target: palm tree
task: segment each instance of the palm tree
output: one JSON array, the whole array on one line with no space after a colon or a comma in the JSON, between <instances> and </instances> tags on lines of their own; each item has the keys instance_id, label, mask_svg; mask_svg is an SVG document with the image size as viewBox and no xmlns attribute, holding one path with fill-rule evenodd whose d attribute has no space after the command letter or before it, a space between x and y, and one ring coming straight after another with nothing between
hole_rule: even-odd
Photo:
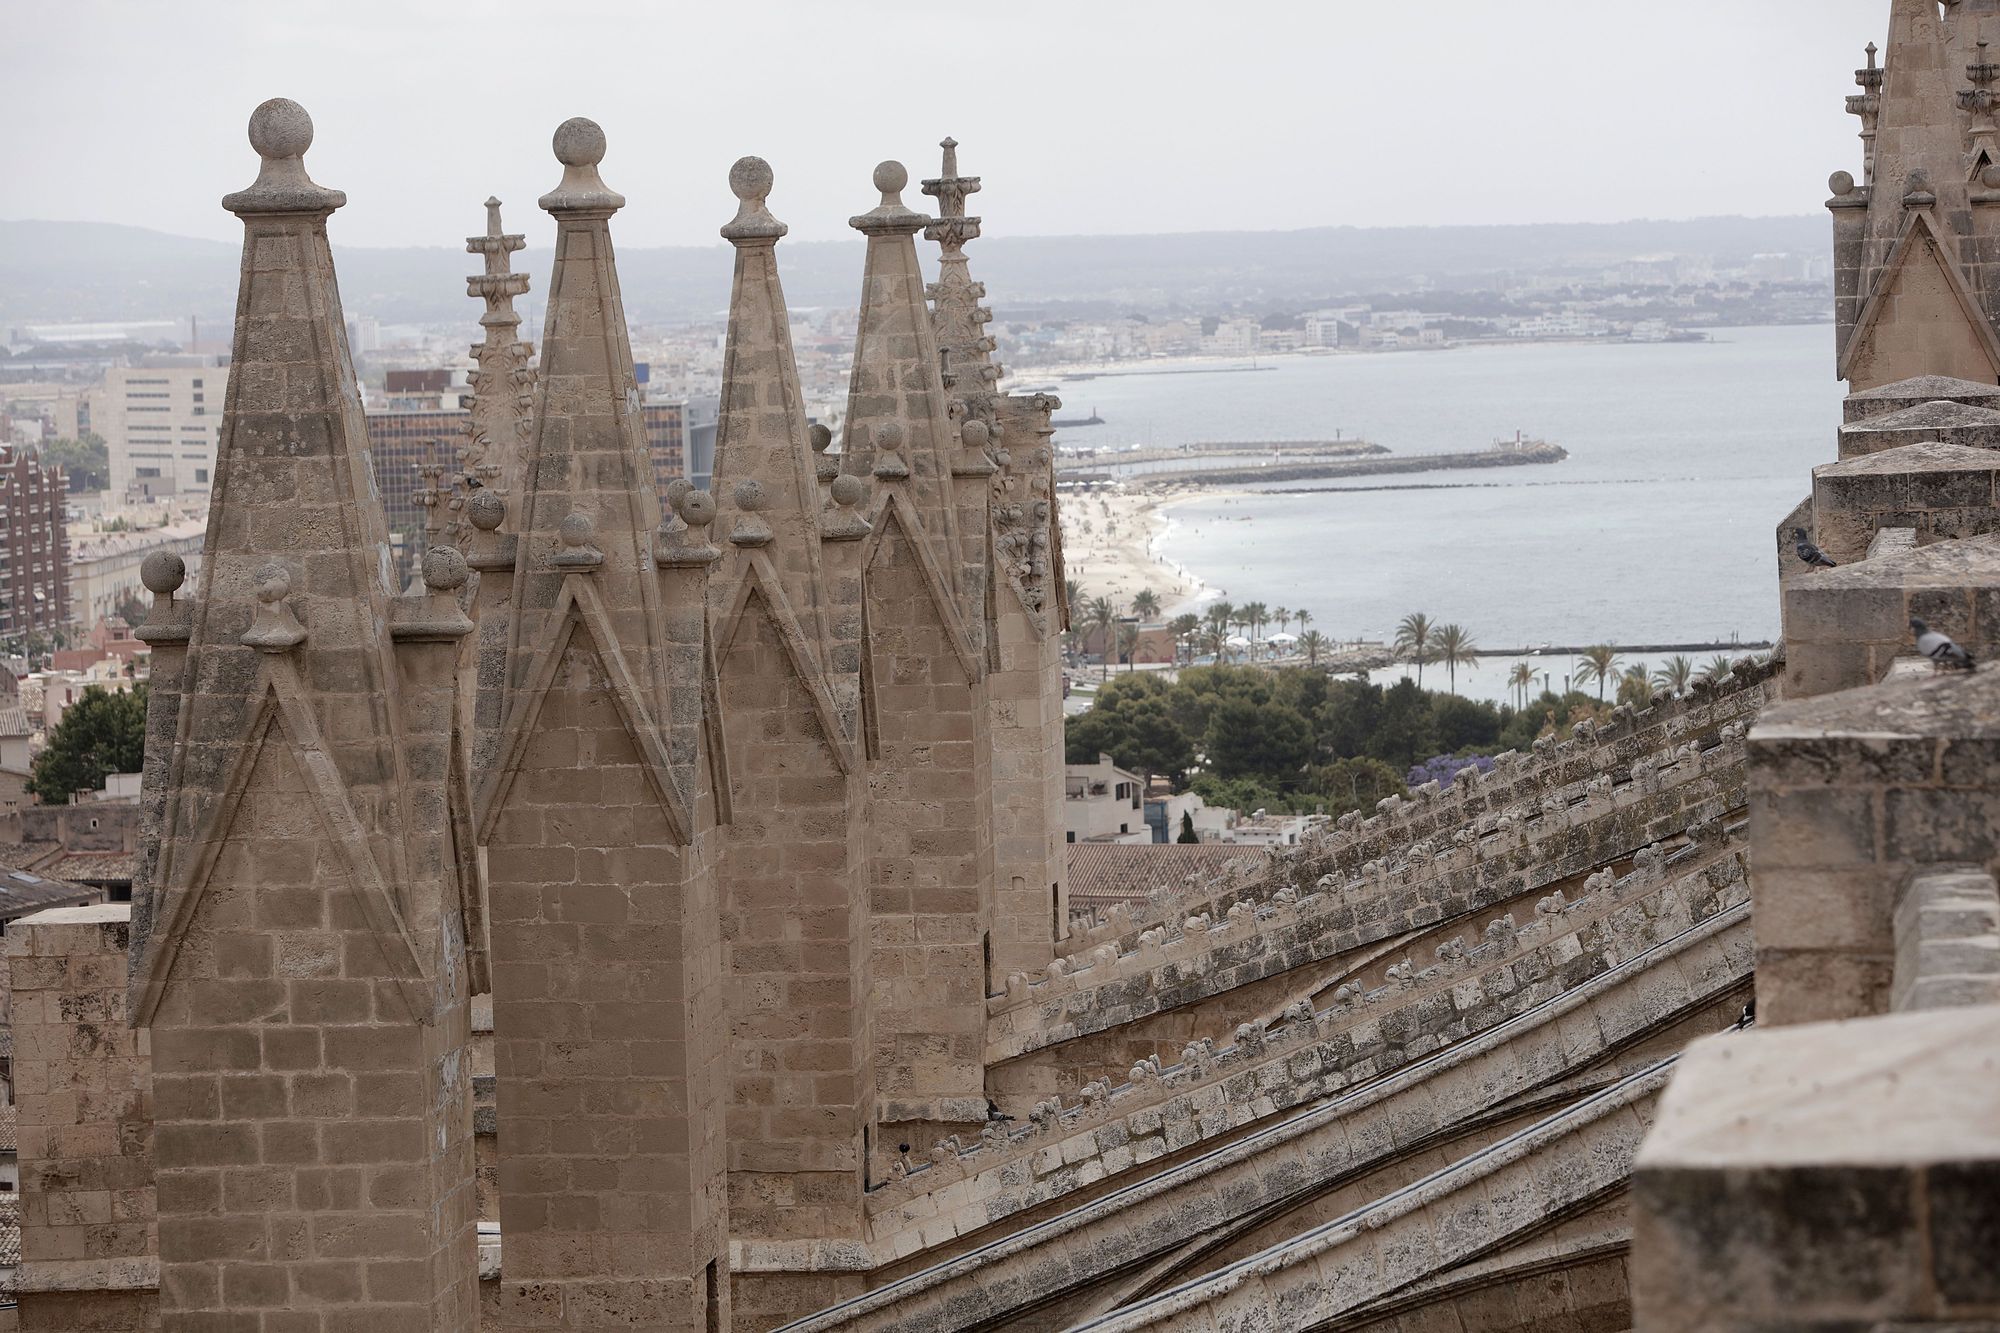
<instances>
[{"instance_id":1,"label":"palm tree","mask_svg":"<svg viewBox=\"0 0 2000 1333\"><path fill-rule=\"evenodd\" d=\"M1710 659L1699 672L1698 679L1704 683L1713 684L1731 673L1733 667L1731 659L1727 655L1719 654Z\"/></svg>"},{"instance_id":2,"label":"palm tree","mask_svg":"<svg viewBox=\"0 0 2000 1333\"><path fill-rule=\"evenodd\" d=\"M1475 645L1470 634L1456 623L1440 626L1436 632L1437 641L1436 658L1447 666L1450 691L1455 693L1455 671L1457 666L1463 664L1469 667L1476 662Z\"/></svg>"},{"instance_id":3,"label":"palm tree","mask_svg":"<svg viewBox=\"0 0 2000 1333\"><path fill-rule=\"evenodd\" d=\"M1694 673L1692 660L1683 655L1674 655L1653 672L1653 684L1673 695L1678 695L1688 688Z\"/></svg>"},{"instance_id":4,"label":"palm tree","mask_svg":"<svg viewBox=\"0 0 2000 1333\"><path fill-rule=\"evenodd\" d=\"M1129 620L1120 620L1117 629L1117 639L1120 656L1126 665L1128 674L1133 666L1133 660L1140 633L1137 623Z\"/></svg>"},{"instance_id":5,"label":"palm tree","mask_svg":"<svg viewBox=\"0 0 2000 1333\"><path fill-rule=\"evenodd\" d=\"M1131 610L1142 622L1156 619L1160 611L1159 598L1149 589L1143 589L1132 598Z\"/></svg>"},{"instance_id":6,"label":"palm tree","mask_svg":"<svg viewBox=\"0 0 2000 1333\"><path fill-rule=\"evenodd\" d=\"M1284 606L1278 606L1271 613L1272 618L1278 620L1281 626L1281 631L1287 630L1294 613Z\"/></svg>"},{"instance_id":7,"label":"palm tree","mask_svg":"<svg viewBox=\"0 0 2000 1333\"><path fill-rule=\"evenodd\" d=\"M1300 645L1307 654L1309 666L1316 666L1318 655L1329 646L1326 637L1318 630L1309 630L1301 635Z\"/></svg>"},{"instance_id":8,"label":"palm tree","mask_svg":"<svg viewBox=\"0 0 2000 1333\"><path fill-rule=\"evenodd\" d=\"M1223 659L1229 627L1234 623L1235 611L1229 602L1217 602L1210 607L1207 616L1210 639L1218 662Z\"/></svg>"},{"instance_id":9,"label":"palm tree","mask_svg":"<svg viewBox=\"0 0 2000 1333\"><path fill-rule=\"evenodd\" d=\"M1100 635L1100 679L1106 678L1114 647L1114 632L1117 621L1116 608L1108 598L1101 596L1091 601L1086 611L1085 629Z\"/></svg>"},{"instance_id":10,"label":"palm tree","mask_svg":"<svg viewBox=\"0 0 2000 1333\"><path fill-rule=\"evenodd\" d=\"M1253 602L1245 605L1242 609L1253 644L1253 651L1261 635L1261 630L1269 617L1269 610L1263 602Z\"/></svg>"},{"instance_id":11,"label":"palm tree","mask_svg":"<svg viewBox=\"0 0 2000 1333\"><path fill-rule=\"evenodd\" d=\"M1423 612L1409 614L1400 623L1397 629L1394 644L1399 659L1415 665L1418 671L1417 682L1421 688L1423 666L1433 659L1431 646L1433 630L1432 624Z\"/></svg>"},{"instance_id":12,"label":"palm tree","mask_svg":"<svg viewBox=\"0 0 2000 1333\"><path fill-rule=\"evenodd\" d=\"M1616 669L1622 660L1611 645L1599 644L1585 649L1582 655L1584 659L1577 672L1579 682L1596 681L1599 700L1602 704L1605 685L1617 675Z\"/></svg>"},{"instance_id":13,"label":"palm tree","mask_svg":"<svg viewBox=\"0 0 2000 1333\"><path fill-rule=\"evenodd\" d=\"M1653 697L1653 683L1643 664L1634 664L1619 677L1618 701L1641 710L1651 704Z\"/></svg>"},{"instance_id":14,"label":"palm tree","mask_svg":"<svg viewBox=\"0 0 2000 1333\"><path fill-rule=\"evenodd\" d=\"M1533 685L1537 674L1533 666L1527 662L1523 661L1515 664L1508 677L1507 684L1518 693L1521 708L1525 709L1529 691Z\"/></svg>"},{"instance_id":15,"label":"palm tree","mask_svg":"<svg viewBox=\"0 0 2000 1333\"><path fill-rule=\"evenodd\" d=\"M1201 629L1201 619L1192 613L1183 613L1172 621L1169 626L1176 643L1176 661L1178 665L1180 649L1184 644L1187 649L1190 662L1194 654L1194 641Z\"/></svg>"},{"instance_id":16,"label":"palm tree","mask_svg":"<svg viewBox=\"0 0 2000 1333\"><path fill-rule=\"evenodd\" d=\"M1307 631L1307 627L1312 623L1312 617L1310 612L1302 608L1293 612L1293 618L1300 626L1301 636Z\"/></svg>"}]
</instances>

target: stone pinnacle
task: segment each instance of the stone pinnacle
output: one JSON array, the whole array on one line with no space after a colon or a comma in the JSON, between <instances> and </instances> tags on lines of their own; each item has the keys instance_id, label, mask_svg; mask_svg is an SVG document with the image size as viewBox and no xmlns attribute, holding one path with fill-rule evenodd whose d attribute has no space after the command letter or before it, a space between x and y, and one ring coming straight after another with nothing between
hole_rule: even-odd
<instances>
[{"instance_id":1,"label":"stone pinnacle","mask_svg":"<svg viewBox=\"0 0 2000 1333\"><path fill-rule=\"evenodd\" d=\"M224 196L223 207L238 216L251 213L328 213L346 204L344 192L322 188L308 177L302 157L313 142L314 130L310 116L302 106L287 98L272 98L259 105L251 115L248 128L249 142L262 159L258 176L249 188Z\"/></svg>"},{"instance_id":2,"label":"stone pinnacle","mask_svg":"<svg viewBox=\"0 0 2000 1333\"><path fill-rule=\"evenodd\" d=\"M598 169L607 147L604 131L596 122L584 117L574 117L560 124L553 135L552 146L556 158L564 167L563 179L557 188L539 198L539 206L551 213L612 213L623 207L626 199L602 182Z\"/></svg>"},{"instance_id":3,"label":"stone pinnacle","mask_svg":"<svg viewBox=\"0 0 2000 1333\"><path fill-rule=\"evenodd\" d=\"M763 241L772 243L787 234L788 228L768 212L766 202L774 180L772 169L763 158L745 155L733 165L729 174L729 186L739 201L737 215L721 229L721 235L733 243L740 244Z\"/></svg>"}]
</instances>

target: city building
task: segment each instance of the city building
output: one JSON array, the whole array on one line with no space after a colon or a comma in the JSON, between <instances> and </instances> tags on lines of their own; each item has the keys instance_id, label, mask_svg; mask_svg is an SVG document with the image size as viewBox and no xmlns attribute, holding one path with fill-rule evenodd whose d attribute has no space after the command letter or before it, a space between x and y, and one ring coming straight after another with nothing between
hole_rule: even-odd
<instances>
[{"instance_id":1,"label":"city building","mask_svg":"<svg viewBox=\"0 0 2000 1333\"><path fill-rule=\"evenodd\" d=\"M145 358L140 365L108 369L101 386L91 394L90 426L107 442L112 493L123 498L174 496L204 501L211 487L229 372L210 357L162 356Z\"/></svg>"},{"instance_id":2,"label":"city building","mask_svg":"<svg viewBox=\"0 0 2000 1333\"><path fill-rule=\"evenodd\" d=\"M1066 842L1120 842L1140 845L1157 841L1146 819L1144 778L1117 767L1109 756L1101 756L1095 764L1065 766L1064 810Z\"/></svg>"},{"instance_id":3,"label":"city building","mask_svg":"<svg viewBox=\"0 0 2000 1333\"><path fill-rule=\"evenodd\" d=\"M136 599L145 601L141 570L146 559L157 552L182 558L191 577L199 572L205 520L186 519L153 528L115 531L80 531L72 525L68 566L69 607L76 622L94 625L98 620L117 613L122 606Z\"/></svg>"},{"instance_id":4,"label":"city building","mask_svg":"<svg viewBox=\"0 0 2000 1333\"><path fill-rule=\"evenodd\" d=\"M32 446L0 445L0 640L35 632L49 632L66 626L71 613L68 573L69 545L65 522L66 481L62 467L44 463L40 451Z\"/></svg>"}]
</instances>

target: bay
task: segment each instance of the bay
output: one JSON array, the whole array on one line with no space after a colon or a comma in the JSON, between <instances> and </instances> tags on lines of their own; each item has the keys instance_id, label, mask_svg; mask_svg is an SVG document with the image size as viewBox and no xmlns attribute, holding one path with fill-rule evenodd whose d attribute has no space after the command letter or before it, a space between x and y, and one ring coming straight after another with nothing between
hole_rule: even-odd
<instances>
[{"instance_id":1,"label":"bay","mask_svg":"<svg viewBox=\"0 0 2000 1333\"><path fill-rule=\"evenodd\" d=\"M1401 454L1476 449L1518 432L1565 446L1570 458L1554 465L1343 480L1318 489L1205 496L1172 505L1155 551L1202 578L1209 597L1310 609L1316 628L1336 639L1387 639L1409 612L1464 625L1482 646L1753 641L1774 637L1778 621L1773 529L1810 488L1811 466L1833 460L1842 386L1833 376L1832 328L1826 325L1718 330L1710 343L1553 344L1276 359L1255 373L1117 375L1058 384L1066 417L1100 413L1106 424L1062 432L1060 444L1101 448L1207 441L1363 437ZM1460 691L1501 698L1507 663L1487 658Z\"/></svg>"}]
</instances>

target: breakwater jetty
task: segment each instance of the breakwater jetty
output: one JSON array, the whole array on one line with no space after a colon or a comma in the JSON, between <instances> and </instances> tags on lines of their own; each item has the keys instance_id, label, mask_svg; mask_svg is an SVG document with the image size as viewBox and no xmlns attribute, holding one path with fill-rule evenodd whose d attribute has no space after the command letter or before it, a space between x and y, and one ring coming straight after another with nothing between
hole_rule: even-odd
<instances>
[{"instance_id":1,"label":"breakwater jetty","mask_svg":"<svg viewBox=\"0 0 2000 1333\"><path fill-rule=\"evenodd\" d=\"M1397 455L1375 445L1358 442L1361 450L1338 455L1307 450L1279 451L1255 463L1241 460L1254 451L1238 447L1234 458L1221 451L1204 457L1171 450L1155 460L1116 455L1064 463L1058 470L1061 482L1081 484L1170 477L1175 482L1222 486L1552 464L1568 458L1567 449L1545 441L1521 439L1469 451ZM1268 446L1253 452L1266 453Z\"/></svg>"}]
</instances>

